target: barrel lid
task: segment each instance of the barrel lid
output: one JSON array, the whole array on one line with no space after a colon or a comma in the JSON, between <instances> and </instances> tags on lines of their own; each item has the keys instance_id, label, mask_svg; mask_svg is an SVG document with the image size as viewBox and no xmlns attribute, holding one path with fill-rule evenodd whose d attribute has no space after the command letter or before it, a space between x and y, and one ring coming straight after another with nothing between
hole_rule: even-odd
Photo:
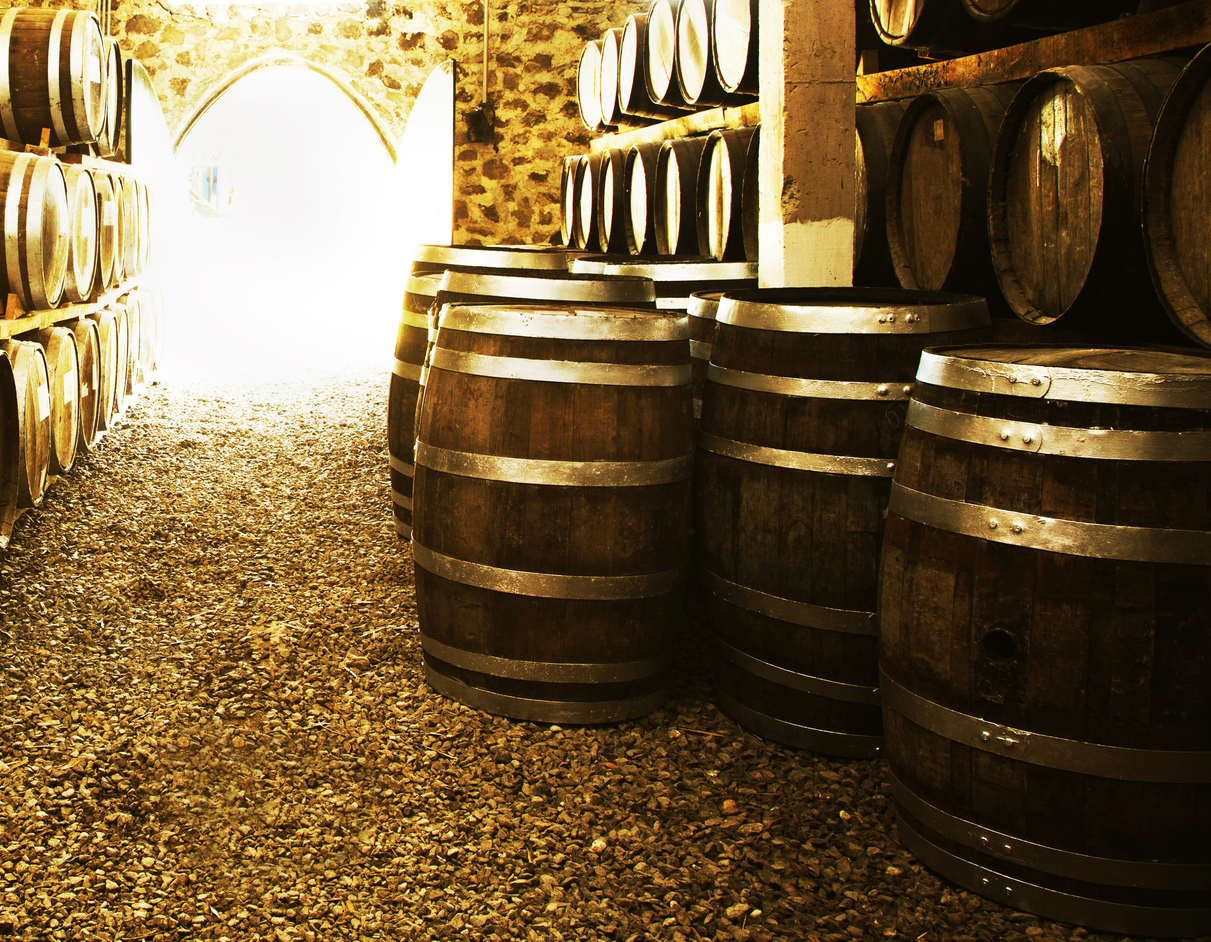
<instances>
[{"instance_id":1,"label":"barrel lid","mask_svg":"<svg viewBox=\"0 0 1211 942\"><path fill-rule=\"evenodd\" d=\"M612 341L683 341L689 338L688 320L684 313L622 307L581 308L571 305L531 305L469 304L455 303L442 308L440 329L462 330L477 333L524 337Z\"/></svg>"},{"instance_id":2,"label":"barrel lid","mask_svg":"<svg viewBox=\"0 0 1211 942\"><path fill-rule=\"evenodd\" d=\"M1029 398L1105 404L1196 409L1211 409L1211 354L1167 348L983 345L930 347L923 352L916 380L943 387Z\"/></svg>"},{"instance_id":3,"label":"barrel lid","mask_svg":"<svg viewBox=\"0 0 1211 942\"><path fill-rule=\"evenodd\" d=\"M920 334L987 327L991 324L986 301L980 297L942 292L868 288L771 288L727 291L720 302L716 320L730 326L800 333L857 334Z\"/></svg>"},{"instance_id":4,"label":"barrel lid","mask_svg":"<svg viewBox=\"0 0 1211 942\"><path fill-rule=\"evenodd\" d=\"M447 267L459 266L489 268L567 270L566 251L559 247L540 245L516 245L464 246L426 244L416 246L412 262Z\"/></svg>"},{"instance_id":5,"label":"barrel lid","mask_svg":"<svg viewBox=\"0 0 1211 942\"><path fill-rule=\"evenodd\" d=\"M507 298L540 303L551 302L566 304L634 304L653 305L656 298L655 286L649 278L609 276L563 271L536 271L504 272L489 270L465 270L451 269L446 271L440 288L444 292L493 298Z\"/></svg>"}]
</instances>

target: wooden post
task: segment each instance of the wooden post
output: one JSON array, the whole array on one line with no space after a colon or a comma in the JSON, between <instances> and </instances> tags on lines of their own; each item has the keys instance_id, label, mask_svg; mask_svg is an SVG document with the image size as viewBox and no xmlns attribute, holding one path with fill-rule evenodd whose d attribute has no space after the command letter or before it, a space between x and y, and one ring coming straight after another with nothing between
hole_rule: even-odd
<instances>
[{"instance_id":1,"label":"wooden post","mask_svg":"<svg viewBox=\"0 0 1211 942\"><path fill-rule=\"evenodd\" d=\"M852 285L855 169L855 8L853 0L760 0L760 113L761 117L759 238L760 242L759 283L762 287Z\"/></svg>"}]
</instances>

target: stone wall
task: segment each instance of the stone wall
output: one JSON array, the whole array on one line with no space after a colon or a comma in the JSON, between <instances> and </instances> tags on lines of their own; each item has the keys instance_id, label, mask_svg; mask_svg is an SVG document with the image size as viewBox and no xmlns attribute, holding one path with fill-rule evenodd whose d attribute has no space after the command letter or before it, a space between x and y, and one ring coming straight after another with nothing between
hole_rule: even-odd
<instances>
[{"instance_id":1,"label":"stone wall","mask_svg":"<svg viewBox=\"0 0 1211 942\"><path fill-rule=\"evenodd\" d=\"M124 52L141 60L159 93L170 129L176 134L201 101L236 67L269 53L286 52L317 62L344 80L368 102L396 138L403 132L409 110L430 71L448 58L457 61L455 153L455 243L546 242L560 230L559 191L562 160L566 154L586 152L590 136L579 120L575 96L576 71L582 43L623 22L641 3L608 0L489 0L489 95L496 112L496 145L468 142L465 115L481 103L483 82L483 1L479 0L367 0L357 3L288 3L226 4L116 0L110 25ZM315 128L315 140L322 140L323 128Z\"/></svg>"}]
</instances>

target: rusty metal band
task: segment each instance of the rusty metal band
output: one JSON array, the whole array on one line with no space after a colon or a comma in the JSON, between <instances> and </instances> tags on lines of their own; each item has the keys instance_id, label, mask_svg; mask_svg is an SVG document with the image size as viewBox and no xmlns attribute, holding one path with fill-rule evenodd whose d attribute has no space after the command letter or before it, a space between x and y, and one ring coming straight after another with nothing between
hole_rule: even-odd
<instances>
[{"instance_id":1,"label":"rusty metal band","mask_svg":"<svg viewBox=\"0 0 1211 942\"><path fill-rule=\"evenodd\" d=\"M757 658L732 646L717 635L712 635L711 639L720 656L742 670L768 681L794 690L829 699L853 703L876 705L880 703L878 688L851 684L796 672Z\"/></svg>"},{"instance_id":2,"label":"rusty metal band","mask_svg":"<svg viewBox=\"0 0 1211 942\"><path fill-rule=\"evenodd\" d=\"M1183 784L1211 784L1211 751L1148 750L1113 746L1062 738L1009 727L951 709L914 693L887 676L880 668L880 687L884 705L915 724L944 738L981 751L1018 761L1074 773L1139 782Z\"/></svg>"},{"instance_id":3,"label":"rusty metal band","mask_svg":"<svg viewBox=\"0 0 1211 942\"><path fill-rule=\"evenodd\" d=\"M784 304L741 300L725 296L721 299L716 318L718 322L744 328L799 333L850 334L901 334L914 335L988 327L990 320L986 303L978 298L948 304L885 306Z\"/></svg>"},{"instance_id":4,"label":"rusty metal band","mask_svg":"<svg viewBox=\"0 0 1211 942\"><path fill-rule=\"evenodd\" d=\"M1197 462L1211 460L1211 430L1196 430L1177 432L1089 428L1043 425L993 418L939 408L919 401L911 401L906 420L907 425L938 436L987 446L1055 456L1080 457L1104 460Z\"/></svg>"},{"instance_id":5,"label":"rusty metal band","mask_svg":"<svg viewBox=\"0 0 1211 942\"><path fill-rule=\"evenodd\" d=\"M689 385L691 381L691 367L689 363L669 366L620 364L527 359L467 353L437 346L432 353L431 368L495 378L605 386L668 387Z\"/></svg>"},{"instance_id":6,"label":"rusty metal band","mask_svg":"<svg viewBox=\"0 0 1211 942\"><path fill-rule=\"evenodd\" d=\"M610 663L574 663L524 660L494 656L452 647L436 640L421 632L422 649L428 654L455 667L505 679L551 683L626 683L658 676L669 670L672 664L671 657L645 659L637 661Z\"/></svg>"},{"instance_id":7,"label":"rusty metal band","mask_svg":"<svg viewBox=\"0 0 1211 942\"><path fill-rule=\"evenodd\" d=\"M446 272L442 282L441 292L480 297L517 299L517 303L555 303L634 304L653 305L656 299L655 286L649 281L621 281L608 276L584 280L508 274L461 271L451 269Z\"/></svg>"},{"instance_id":8,"label":"rusty metal band","mask_svg":"<svg viewBox=\"0 0 1211 942\"><path fill-rule=\"evenodd\" d=\"M393 362L392 373L402 379L413 381L419 381L421 376L423 365L399 360L395 359Z\"/></svg>"},{"instance_id":9,"label":"rusty metal band","mask_svg":"<svg viewBox=\"0 0 1211 942\"><path fill-rule=\"evenodd\" d=\"M1037 843L983 826L939 809L914 793L889 769L893 796L908 814L942 836L978 851L1021 866L1086 882L1126 887L1195 891L1204 890L1211 885L1211 864L1172 864L1091 856Z\"/></svg>"},{"instance_id":10,"label":"rusty metal band","mask_svg":"<svg viewBox=\"0 0 1211 942\"><path fill-rule=\"evenodd\" d=\"M654 597L675 591L683 585L687 570L685 566L659 573L608 576L552 574L513 570L452 558L431 550L419 544L414 544L413 555L416 564L434 575L466 585L513 594L547 598L593 600L622 600Z\"/></svg>"},{"instance_id":11,"label":"rusty metal band","mask_svg":"<svg viewBox=\"0 0 1211 942\"><path fill-rule=\"evenodd\" d=\"M389 459L390 469L398 472L410 477L414 477L414 472L415 468L414 464L403 461L390 454Z\"/></svg>"},{"instance_id":12,"label":"rusty metal band","mask_svg":"<svg viewBox=\"0 0 1211 942\"><path fill-rule=\"evenodd\" d=\"M441 309L440 326L444 329L467 331L480 334L531 338L612 342L619 341L686 341L689 336L688 316L674 316L638 312L632 309L592 309L559 311L539 310L522 306L460 304L448 304Z\"/></svg>"},{"instance_id":13,"label":"rusty metal band","mask_svg":"<svg viewBox=\"0 0 1211 942\"><path fill-rule=\"evenodd\" d=\"M872 612L831 608L800 601L787 599L734 583L700 566L696 576L706 589L725 601L744 609L804 627L828 631L869 636L877 636L876 614Z\"/></svg>"},{"instance_id":14,"label":"rusty metal band","mask_svg":"<svg viewBox=\"0 0 1211 942\"><path fill-rule=\"evenodd\" d=\"M418 440L415 449L415 460L418 465L436 471L473 478L521 484L588 487L653 486L692 481L694 454L656 461L567 461L486 455L436 447Z\"/></svg>"},{"instance_id":15,"label":"rusty metal band","mask_svg":"<svg viewBox=\"0 0 1211 942\"><path fill-rule=\"evenodd\" d=\"M1188 938L1204 935L1211 920L1211 908L1151 907L1120 903L1069 894L1004 875L958 856L927 839L898 813L898 834L906 849L935 872L992 900L1017 909L1032 912L1050 919L1084 925L1095 925L1108 931L1131 935Z\"/></svg>"},{"instance_id":16,"label":"rusty metal band","mask_svg":"<svg viewBox=\"0 0 1211 942\"><path fill-rule=\"evenodd\" d=\"M401 310L400 324L415 328L423 331L428 332L430 326L429 321L429 317L427 313L420 313L409 310L406 307Z\"/></svg>"},{"instance_id":17,"label":"rusty metal band","mask_svg":"<svg viewBox=\"0 0 1211 942\"><path fill-rule=\"evenodd\" d=\"M1036 366L948 356L944 347L934 351L924 350L917 372L917 380L948 388L1010 396L1091 403L1196 409L1211 409L1211 373L1184 375Z\"/></svg>"},{"instance_id":18,"label":"rusty metal band","mask_svg":"<svg viewBox=\"0 0 1211 942\"><path fill-rule=\"evenodd\" d=\"M507 716L524 721L547 723L575 723L579 724L614 723L647 715L660 706L667 697L666 687L647 695L619 700L580 702L517 697L471 686L441 673L426 661L425 666L426 682L440 693L475 709Z\"/></svg>"},{"instance_id":19,"label":"rusty metal band","mask_svg":"<svg viewBox=\"0 0 1211 942\"><path fill-rule=\"evenodd\" d=\"M391 496L394 504L398 507L411 511L413 508L413 504L411 496L406 496L395 489L391 489Z\"/></svg>"},{"instance_id":20,"label":"rusty metal band","mask_svg":"<svg viewBox=\"0 0 1211 942\"><path fill-rule=\"evenodd\" d=\"M713 348L713 344L701 341L691 339L689 342L690 353L691 359L703 360L709 361Z\"/></svg>"},{"instance_id":21,"label":"rusty metal band","mask_svg":"<svg viewBox=\"0 0 1211 942\"><path fill-rule=\"evenodd\" d=\"M704 432L699 439L699 447L708 452L752 463L794 470L818 473L891 478L894 472L894 462L884 458L814 454L755 445L722 438Z\"/></svg>"},{"instance_id":22,"label":"rusty metal band","mask_svg":"<svg viewBox=\"0 0 1211 942\"><path fill-rule=\"evenodd\" d=\"M31 169L33 157L27 153L18 153L9 172L8 197L5 201L4 222L5 261L9 290L18 295L26 307L32 307L23 285L21 266L23 226L20 212L23 201L19 196L26 186L27 170ZM36 238L40 246L42 226L38 225L30 234L31 238ZM26 246L29 251L33 252L33 246Z\"/></svg>"},{"instance_id":23,"label":"rusty metal band","mask_svg":"<svg viewBox=\"0 0 1211 942\"><path fill-rule=\"evenodd\" d=\"M893 482L888 511L904 518L933 528L989 541L1042 551L1097 558L1181 565L1208 565L1211 561L1211 531L1118 526L1040 516L934 496Z\"/></svg>"},{"instance_id":24,"label":"rusty metal band","mask_svg":"<svg viewBox=\"0 0 1211 942\"><path fill-rule=\"evenodd\" d=\"M716 687L715 701L721 710L745 728L764 738L786 743L799 748L829 755L871 759L881 755L885 737L826 730L811 727L757 711Z\"/></svg>"},{"instance_id":25,"label":"rusty metal band","mask_svg":"<svg viewBox=\"0 0 1211 942\"><path fill-rule=\"evenodd\" d=\"M49 99L49 108L54 132L59 143L68 143L68 135L63 120L61 86L59 76L62 32L64 23L70 10L61 8L56 14L51 26L48 44L47 76Z\"/></svg>"},{"instance_id":26,"label":"rusty metal band","mask_svg":"<svg viewBox=\"0 0 1211 942\"><path fill-rule=\"evenodd\" d=\"M13 6L6 11L0 23L0 121L3 125L5 138L15 141L20 140L20 133L16 125L11 92L10 69L11 65L10 50L14 20L22 9Z\"/></svg>"},{"instance_id":27,"label":"rusty metal band","mask_svg":"<svg viewBox=\"0 0 1211 942\"><path fill-rule=\"evenodd\" d=\"M709 381L732 387L793 397L838 400L879 401L909 401L913 388L912 384L900 383L881 383L838 381L767 375L726 368L710 364L707 377Z\"/></svg>"}]
</instances>

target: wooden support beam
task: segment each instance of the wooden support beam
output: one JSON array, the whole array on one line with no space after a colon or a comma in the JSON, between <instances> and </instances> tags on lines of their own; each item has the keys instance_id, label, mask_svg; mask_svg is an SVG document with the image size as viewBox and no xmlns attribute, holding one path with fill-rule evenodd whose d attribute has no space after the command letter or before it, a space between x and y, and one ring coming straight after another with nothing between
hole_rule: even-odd
<instances>
[{"instance_id":1,"label":"wooden support beam","mask_svg":"<svg viewBox=\"0 0 1211 942\"><path fill-rule=\"evenodd\" d=\"M761 45L760 82L759 237L760 241L759 282L762 287L852 285L855 165L855 10L852 0L760 0Z\"/></svg>"}]
</instances>

